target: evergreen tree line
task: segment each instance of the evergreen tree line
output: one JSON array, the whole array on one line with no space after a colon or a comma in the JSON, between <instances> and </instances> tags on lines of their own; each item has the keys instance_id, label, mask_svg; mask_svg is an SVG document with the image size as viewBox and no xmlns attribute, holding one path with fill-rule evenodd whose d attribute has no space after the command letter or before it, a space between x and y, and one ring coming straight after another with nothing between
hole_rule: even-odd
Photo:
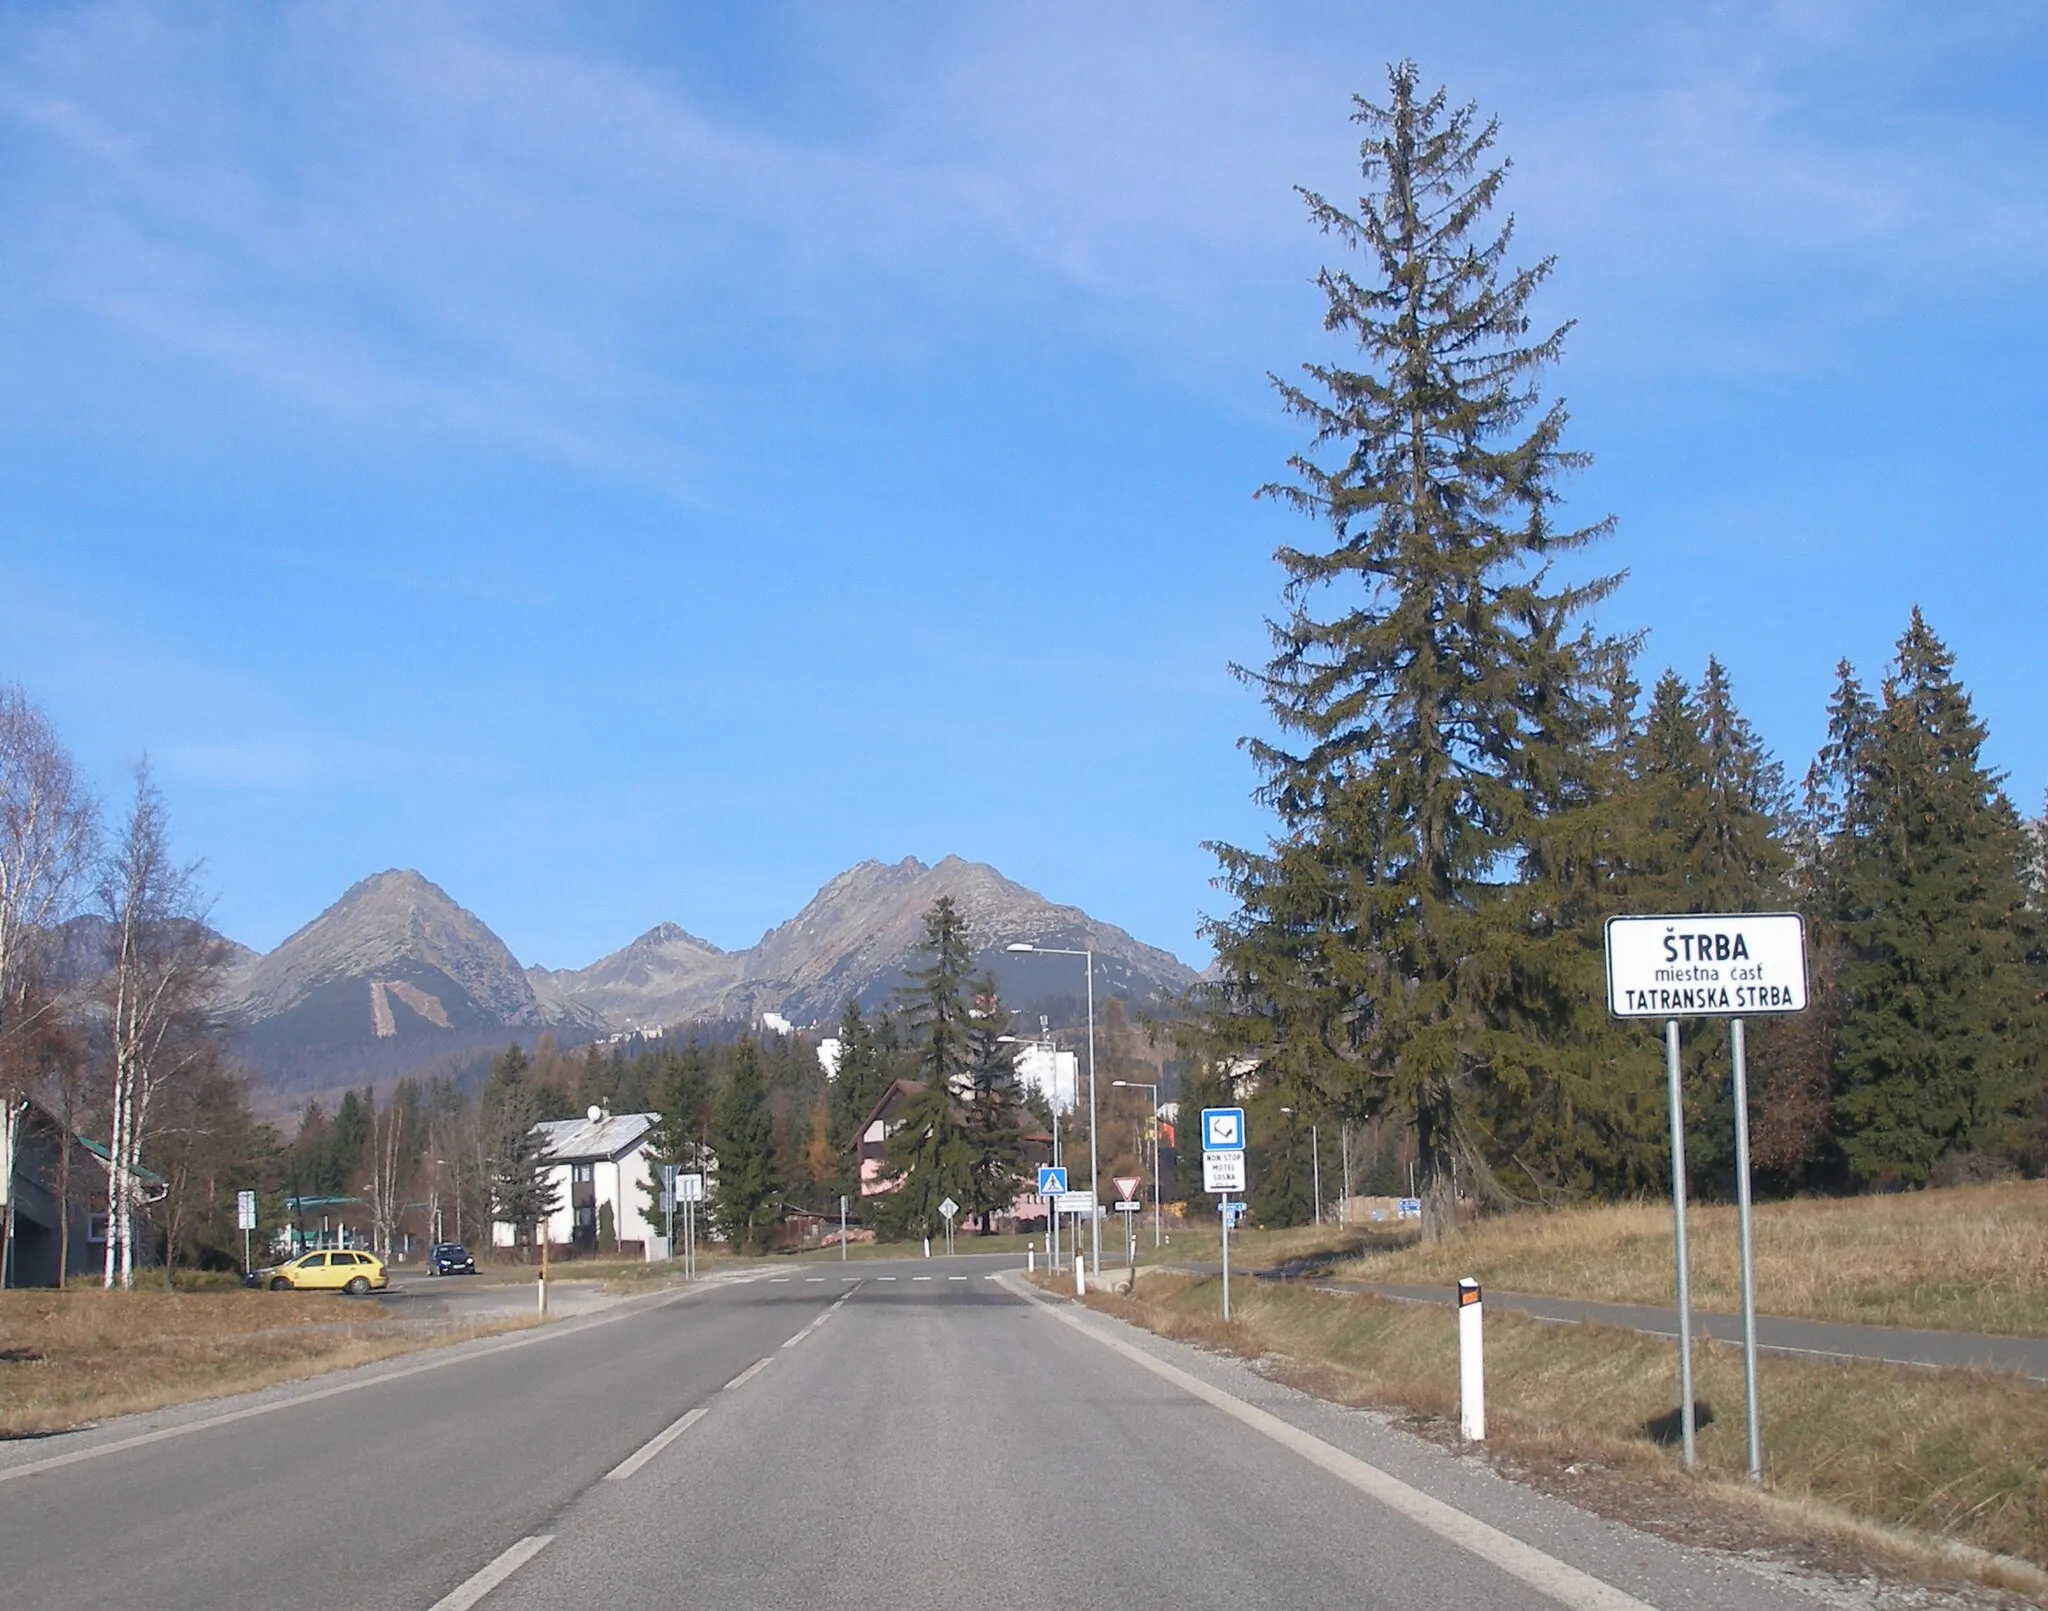
<instances>
[{"instance_id":1,"label":"evergreen tree line","mask_svg":"<svg viewBox=\"0 0 2048 1611\"><path fill-rule=\"evenodd\" d=\"M1357 352L1274 383L1310 441L1267 495L1309 518L1318 536L1279 548L1285 584L1266 663L1236 670L1262 697L1272 727L1246 741L1276 826L1263 847L1214 846L1235 911L1211 926L1220 968L1187 1035L1198 1065L1183 1106L1250 1096L1322 1121L1388 1123L1411 1133L1428 1233L1448 1225L1454 1195L1521 1200L1662 1190L1669 1161L1657 1027L1613 1022L1605 1012L1602 923L1610 914L1798 909L1808 918L1814 1011L1754 1026L1758 1165L1778 1188L1912 1185L1994 1169L2040 1169L2048 1143L2040 1044L2044 1024L2039 833L2025 825L1982 755L1986 736L1948 651L1916 609L1874 695L1843 665L1825 747L1796 791L1736 705L1728 670L1715 658L1694 683L1665 670L1644 697L1636 676L1643 640L1595 625L1621 579L1587 563L1612 521L1563 522L1562 483L1587 457L1565 442L1565 406L1540 390L1570 327L1539 328L1533 304L1553 265L1514 266L1496 124L1420 84L1408 62L1390 69L1387 103L1356 102L1365 192L1353 208L1303 191L1313 223L1352 254L1320 275L1327 327ZM1726 1185L1733 1152L1725 1027L1696 1020L1685 1029L1689 1149L1704 1186Z\"/></svg>"}]
</instances>

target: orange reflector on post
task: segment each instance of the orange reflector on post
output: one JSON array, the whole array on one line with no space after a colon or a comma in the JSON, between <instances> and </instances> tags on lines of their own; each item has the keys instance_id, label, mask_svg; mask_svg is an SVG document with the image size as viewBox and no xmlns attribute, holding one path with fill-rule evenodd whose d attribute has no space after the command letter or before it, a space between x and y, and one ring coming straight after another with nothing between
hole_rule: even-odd
<instances>
[{"instance_id":1,"label":"orange reflector on post","mask_svg":"<svg viewBox=\"0 0 2048 1611\"><path fill-rule=\"evenodd\" d=\"M1481 1303L1481 1289L1479 1283L1474 1278L1463 1278L1458 1282L1457 1293L1457 1302L1460 1307Z\"/></svg>"}]
</instances>

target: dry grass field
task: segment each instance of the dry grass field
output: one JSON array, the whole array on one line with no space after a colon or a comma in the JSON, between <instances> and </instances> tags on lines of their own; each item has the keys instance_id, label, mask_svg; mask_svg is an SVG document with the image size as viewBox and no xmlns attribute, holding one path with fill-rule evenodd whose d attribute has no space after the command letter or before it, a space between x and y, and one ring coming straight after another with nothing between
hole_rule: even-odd
<instances>
[{"instance_id":1,"label":"dry grass field","mask_svg":"<svg viewBox=\"0 0 2048 1611\"><path fill-rule=\"evenodd\" d=\"M1758 1307L1764 1314L2003 1335L2048 1335L2048 1182L2026 1182L1841 1199L1805 1199L1759 1205L1756 1214ZM1448 1284L1467 1274L1502 1290L1669 1307L1673 1300L1673 1233L1669 1205L1653 1203L1513 1214L1487 1219L1438 1244L1369 1254L1334 1273L1377 1281ZM1689 1217L1694 1300L1698 1307L1730 1311L1740 1307L1736 1218L1732 1206L1697 1206Z\"/></svg>"},{"instance_id":2,"label":"dry grass field","mask_svg":"<svg viewBox=\"0 0 2048 1611\"><path fill-rule=\"evenodd\" d=\"M478 1324L398 1319L376 1304L327 1295L228 1290L193 1292L70 1290L31 1290L0 1292L0 1437L15 1438L53 1433L116 1416L262 1387L474 1336L534 1324L524 1317Z\"/></svg>"},{"instance_id":3,"label":"dry grass field","mask_svg":"<svg viewBox=\"0 0 2048 1611\"><path fill-rule=\"evenodd\" d=\"M1887 1563L1909 1577L1975 1581L2037 1597L2047 1590L2048 1392L2011 1377L1767 1357L1761 1362L1769 1490L1758 1496L1746 1484L1740 1356L1733 1348L1706 1346L1699 1359L1699 1394L1714 1414L1700 1435L1701 1474L1690 1478L1651 1427L1677 1407L1673 1345L1611 1327L1551 1327L1504 1310L1487 1316L1489 1450L1493 1458L1598 1509L1694 1541L1763 1549L1841 1568ZM1267 1371L1325 1398L1401 1411L1421 1430L1449 1441L1454 1436L1457 1385L1454 1311L1263 1282L1233 1281L1233 1323L1220 1323L1217 1281L1162 1271L1141 1276L1136 1300L1091 1297L1090 1303L1169 1335L1260 1360Z\"/></svg>"}]
</instances>

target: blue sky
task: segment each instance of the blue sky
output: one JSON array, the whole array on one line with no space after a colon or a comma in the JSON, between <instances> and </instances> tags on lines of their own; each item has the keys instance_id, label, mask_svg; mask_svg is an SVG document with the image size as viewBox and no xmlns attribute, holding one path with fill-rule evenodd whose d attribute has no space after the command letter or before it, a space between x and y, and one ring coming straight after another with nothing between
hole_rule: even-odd
<instances>
[{"instance_id":1,"label":"blue sky","mask_svg":"<svg viewBox=\"0 0 2048 1611\"><path fill-rule=\"evenodd\" d=\"M1875 676L1915 601L1954 648L2023 808L2042 800L2043 419L2048 419L2048 28L2036 6L1782 5L774 5L0 5L0 670L45 702L104 795L147 750L228 934L267 948L369 871L415 865L494 925L523 960L579 966L661 919L743 946L857 859L963 854L1199 961L1198 916L1218 906L1205 839L1256 842L1264 827L1236 741L1260 716L1225 664L1260 657L1292 518L1250 496L1300 443L1264 375L1330 355L1310 277L1334 248L1308 228L1291 185L1356 194L1351 92L1378 93L1398 56L1500 118L1523 256L1558 255L1542 312L1579 322L1553 382L1597 464L1572 486L1574 511L1620 517L1599 562L1631 573L1605 623L1649 632L1643 672L1724 658L1745 706L1796 776L1817 742L1838 656Z\"/></svg>"}]
</instances>

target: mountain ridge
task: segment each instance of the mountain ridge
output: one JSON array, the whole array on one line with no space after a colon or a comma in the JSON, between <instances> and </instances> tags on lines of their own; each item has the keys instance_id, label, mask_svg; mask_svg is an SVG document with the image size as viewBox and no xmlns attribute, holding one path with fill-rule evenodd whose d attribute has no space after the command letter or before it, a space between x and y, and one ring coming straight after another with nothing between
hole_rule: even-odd
<instances>
[{"instance_id":1,"label":"mountain ridge","mask_svg":"<svg viewBox=\"0 0 2048 1611\"><path fill-rule=\"evenodd\" d=\"M268 954L245 953L222 979L221 1003L242 1026L241 1045L265 1083L296 1090L336 1089L372 1066L385 1078L416 1048L420 1060L551 1030L565 1041L776 1013L798 1024L831 1021L850 997L867 1008L884 1004L907 979L922 940L924 914L940 896L951 895L963 914L977 969L992 972L1006 1000L1024 1002L1081 997L1079 958L1039 959L1006 951L1014 943L1095 950L1097 993L1151 1003L1168 1001L1197 978L1179 959L1071 906L1053 903L988 866L950 854L931 866L914 858L863 861L828 880L799 912L742 950L724 950L674 922L662 922L581 969L523 966L484 921L415 869L390 869L363 879Z\"/></svg>"}]
</instances>

